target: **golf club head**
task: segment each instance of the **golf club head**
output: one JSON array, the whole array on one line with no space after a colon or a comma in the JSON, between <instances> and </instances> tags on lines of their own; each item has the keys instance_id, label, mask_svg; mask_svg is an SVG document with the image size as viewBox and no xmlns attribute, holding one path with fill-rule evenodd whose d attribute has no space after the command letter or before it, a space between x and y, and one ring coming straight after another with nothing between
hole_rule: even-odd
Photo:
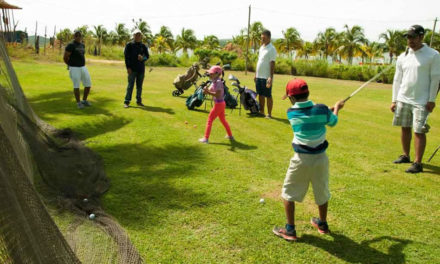
<instances>
[{"instance_id":1,"label":"golf club head","mask_svg":"<svg viewBox=\"0 0 440 264\"><path fill-rule=\"evenodd\" d=\"M239 88L239 84L238 83L234 81L234 82L231 83L231 85Z\"/></svg>"},{"instance_id":2,"label":"golf club head","mask_svg":"<svg viewBox=\"0 0 440 264\"><path fill-rule=\"evenodd\" d=\"M230 64L226 64L224 65L223 66L223 70L230 70L231 69L231 65Z\"/></svg>"},{"instance_id":3,"label":"golf club head","mask_svg":"<svg viewBox=\"0 0 440 264\"><path fill-rule=\"evenodd\" d=\"M236 88L232 90L235 91L233 92L239 93L239 89Z\"/></svg>"},{"instance_id":4,"label":"golf club head","mask_svg":"<svg viewBox=\"0 0 440 264\"><path fill-rule=\"evenodd\" d=\"M230 74L229 73L228 79L233 81L237 81L238 83L238 80L234 75Z\"/></svg>"}]
</instances>

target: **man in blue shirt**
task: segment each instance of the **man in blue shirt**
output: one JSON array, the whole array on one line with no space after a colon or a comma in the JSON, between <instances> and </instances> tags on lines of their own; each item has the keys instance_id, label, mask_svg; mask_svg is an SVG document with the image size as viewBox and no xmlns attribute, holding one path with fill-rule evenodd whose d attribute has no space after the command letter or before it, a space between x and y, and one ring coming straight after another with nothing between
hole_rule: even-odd
<instances>
[{"instance_id":1,"label":"man in blue shirt","mask_svg":"<svg viewBox=\"0 0 440 264\"><path fill-rule=\"evenodd\" d=\"M142 43L142 32L137 28L133 33L134 37L134 41L127 43L124 52L125 60L125 64L127 69L128 77L128 84L125 97L124 104L124 108L128 108L132 97L133 88L136 82L136 97L137 105L143 107L144 105L142 102L142 88L145 72L145 61L149 59L149 54L148 49L145 44Z\"/></svg>"},{"instance_id":2,"label":"man in blue shirt","mask_svg":"<svg viewBox=\"0 0 440 264\"><path fill-rule=\"evenodd\" d=\"M281 227L274 227L273 232L276 235L289 241L293 241L297 240L294 217L295 202L302 202L307 192L310 183L312 183L315 201L319 209L319 218L312 218L311 223L322 234L329 233L329 228L327 222L327 211L330 194L328 186L328 168L329 164L326 152L328 145L326 138L326 125L331 126L335 126L338 120L338 111L344 107L344 101L337 102L330 110L326 105L320 104L314 104L312 101L308 100L309 92L307 83L301 79L293 79L286 85L286 95L290 100L293 106L287 110L287 116L294 132L294 137L292 145L296 153L291 160L286 175L283 186L282 193L287 221L285 228Z\"/></svg>"}]
</instances>

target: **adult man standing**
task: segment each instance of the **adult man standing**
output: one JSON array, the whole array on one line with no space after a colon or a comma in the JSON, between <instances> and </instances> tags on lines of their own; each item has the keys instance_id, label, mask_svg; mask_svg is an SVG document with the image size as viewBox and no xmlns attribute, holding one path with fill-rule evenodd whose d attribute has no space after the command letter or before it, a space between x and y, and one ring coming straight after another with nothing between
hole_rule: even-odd
<instances>
[{"instance_id":1,"label":"adult man standing","mask_svg":"<svg viewBox=\"0 0 440 264\"><path fill-rule=\"evenodd\" d=\"M413 164L405 172L412 173L418 173L423 171L422 160L426 144L426 137L425 133L428 132L425 125L428 114L432 112L434 108L440 79L440 56L438 52L423 43L425 31L423 27L419 25L413 25L405 35L407 41L408 47L407 51L399 56L396 65L396 70L394 78L393 87L392 103L390 108L394 115L393 125L397 126L401 126L401 142L403 150L403 154L393 163L410 163L410 159L411 127L413 128L415 137L414 143L415 149L415 158Z\"/></svg>"},{"instance_id":2,"label":"adult man standing","mask_svg":"<svg viewBox=\"0 0 440 264\"><path fill-rule=\"evenodd\" d=\"M145 106L142 102L142 88L145 72L145 62L149 57L149 53L148 49L145 44L142 43L142 32L138 29L133 31L134 41L127 43L124 51L125 59L125 64L127 69L128 79L128 84L125 97L124 104L124 108L128 108L132 97L133 88L136 82L136 101L138 106Z\"/></svg>"},{"instance_id":3,"label":"adult man standing","mask_svg":"<svg viewBox=\"0 0 440 264\"><path fill-rule=\"evenodd\" d=\"M256 85L257 94L259 95L260 112L264 117L264 110L267 97L267 106L268 114L265 118L271 118L272 116L273 101L272 96L272 91L273 77L275 65L276 55L276 51L274 47L271 43L271 32L268 30L264 30L261 35L261 40L262 44L259 50L258 62L257 63L256 74L254 78Z\"/></svg>"},{"instance_id":4,"label":"adult man standing","mask_svg":"<svg viewBox=\"0 0 440 264\"><path fill-rule=\"evenodd\" d=\"M91 106L90 102L87 100L91 87L91 80L90 75L85 65L85 45L81 42L82 38L82 35L80 31L75 31L74 36L74 40L66 46L63 59L68 66L69 72L70 77L73 83L74 94L78 108L82 109L85 106ZM84 88L83 101L80 100L80 90L79 90L81 81L83 84Z\"/></svg>"}]
</instances>

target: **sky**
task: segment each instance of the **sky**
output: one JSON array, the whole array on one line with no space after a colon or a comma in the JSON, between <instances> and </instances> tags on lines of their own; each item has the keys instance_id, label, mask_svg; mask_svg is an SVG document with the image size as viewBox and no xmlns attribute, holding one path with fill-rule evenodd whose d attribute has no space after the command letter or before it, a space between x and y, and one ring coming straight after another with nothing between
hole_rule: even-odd
<instances>
[{"instance_id":1,"label":"sky","mask_svg":"<svg viewBox=\"0 0 440 264\"><path fill-rule=\"evenodd\" d=\"M282 36L282 31L290 27L295 27L299 32L303 40L313 41L319 33L332 26L338 31L343 31L345 23L350 26L359 25L364 28L364 33L370 41L379 41L379 35L389 29L405 29L414 24L419 24L432 30L436 16L440 19L440 0L309 0L293 0L289 1L279 0L249 0L245 1L235 0L209 1L179 0L146 0L142 1L124 0L7 0L7 2L24 8L13 13L19 29L26 29L29 35L34 35L37 20L38 22L38 34L43 36L46 26L48 36L53 35L55 25L57 31L64 28L74 29L79 26L86 25L92 26L102 24L109 30L114 30L116 23L125 23L130 30L133 26L132 19L142 18L148 23L153 33L157 33L162 25L168 26L174 35L179 34L183 28L193 29L199 40L208 35L215 35L221 39L229 39L239 34L240 30L247 27L249 4L251 8L251 22L259 21L272 32L272 38L278 38ZM440 32L440 20L436 28L436 32Z\"/></svg>"}]
</instances>

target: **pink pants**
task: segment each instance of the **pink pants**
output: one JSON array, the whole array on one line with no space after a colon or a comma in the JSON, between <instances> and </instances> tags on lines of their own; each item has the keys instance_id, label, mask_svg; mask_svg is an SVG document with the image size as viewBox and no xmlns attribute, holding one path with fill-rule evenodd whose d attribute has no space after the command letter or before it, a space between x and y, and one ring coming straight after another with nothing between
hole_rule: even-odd
<instances>
[{"instance_id":1,"label":"pink pants","mask_svg":"<svg viewBox=\"0 0 440 264\"><path fill-rule=\"evenodd\" d=\"M213 121L218 117L225 128L227 132L228 136L232 136L232 133L228 123L225 118L225 102L221 102L219 103L215 103L215 104L210 113L208 117L207 124L206 123L205 138L209 139Z\"/></svg>"}]
</instances>

